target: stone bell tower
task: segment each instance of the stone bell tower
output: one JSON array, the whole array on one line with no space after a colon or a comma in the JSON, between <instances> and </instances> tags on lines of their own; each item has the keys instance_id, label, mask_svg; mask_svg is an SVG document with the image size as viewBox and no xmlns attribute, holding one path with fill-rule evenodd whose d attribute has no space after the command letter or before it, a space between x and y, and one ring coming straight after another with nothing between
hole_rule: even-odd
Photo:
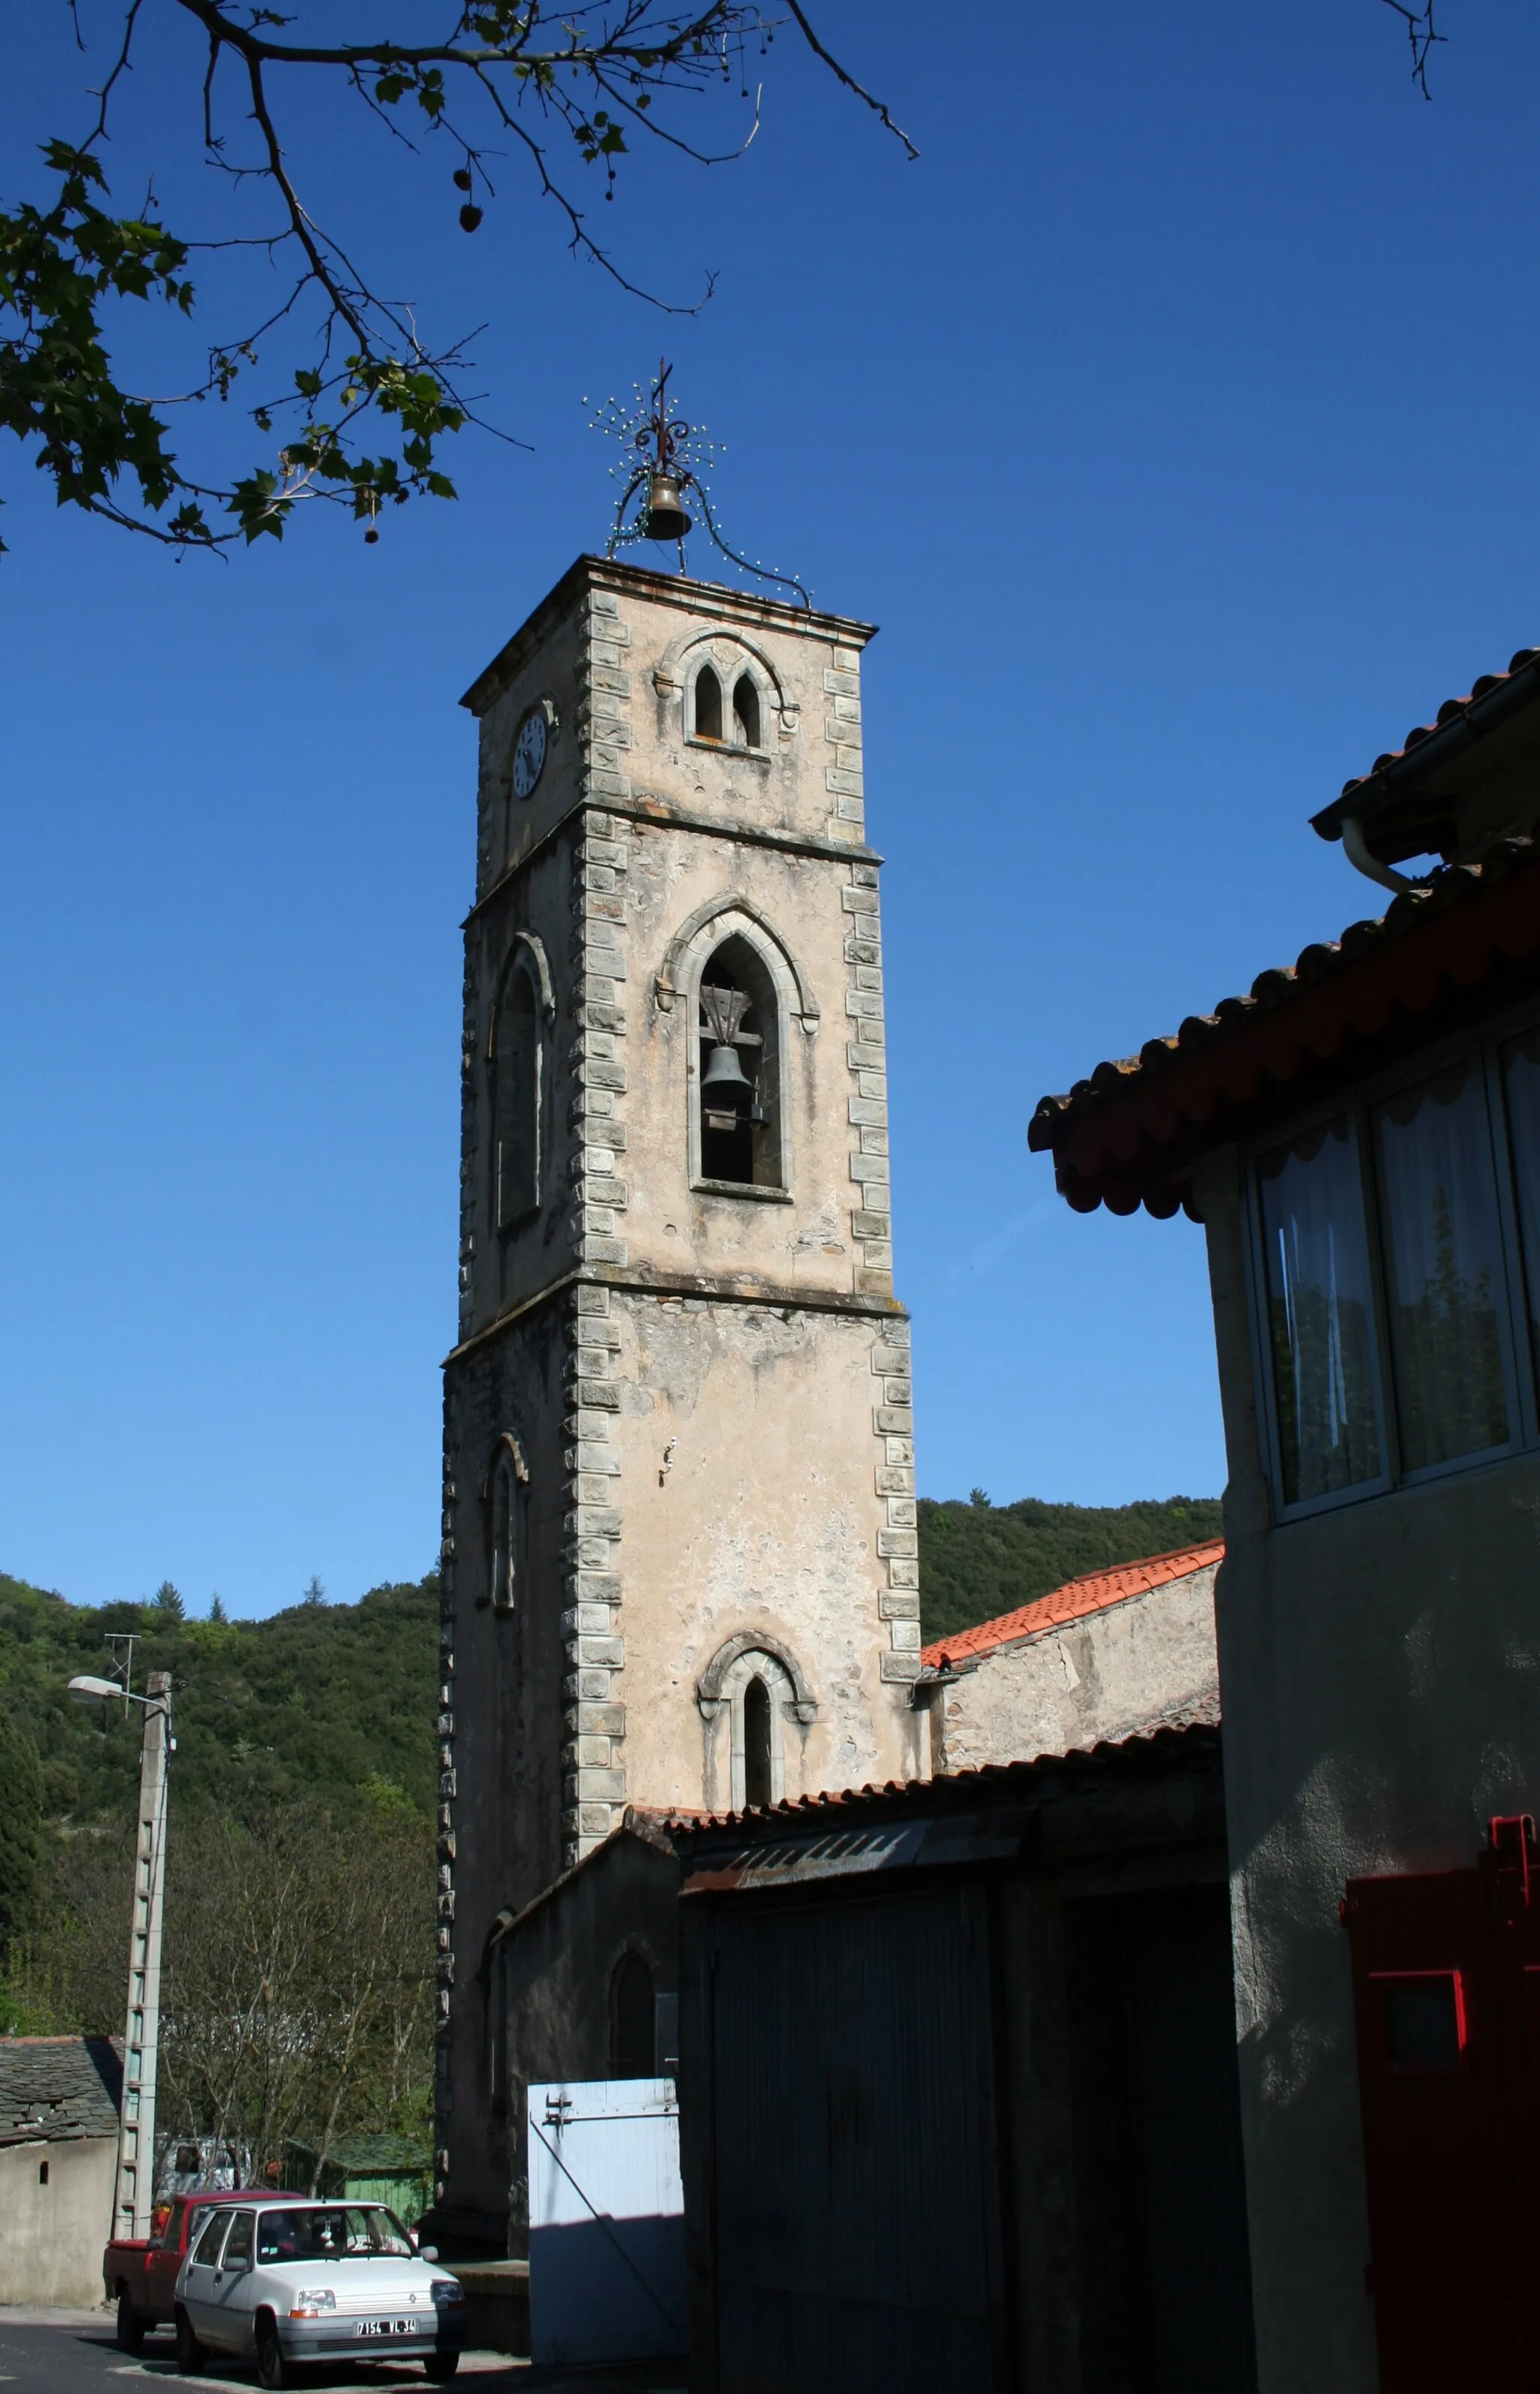
<instances>
[{"instance_id":1,"label":"stone bell tower","mask_svg":"<svg viewBox=\"0 0 1540 2394\"><path fill-rule=\"evenodd\" d=\"M466 924L459 1340L446 1365L440 1884L440 2176L481 2103L480 1970L489 1933L611 1833L627 1805L721 1809L920 1772L915 1717L906 1703L920 1650L908 1321L893 1297L877 858L865 843L859 674L871 625L733 589L583 557L467 692L480 729L476 900Z\"/></svg>"}]
</instances>

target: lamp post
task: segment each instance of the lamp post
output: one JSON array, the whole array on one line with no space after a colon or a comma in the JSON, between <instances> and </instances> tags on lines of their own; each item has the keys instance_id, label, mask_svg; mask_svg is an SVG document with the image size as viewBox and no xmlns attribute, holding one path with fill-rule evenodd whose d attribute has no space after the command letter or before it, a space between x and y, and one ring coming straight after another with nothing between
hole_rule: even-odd
<instances>
[{"instance_id":1,"label":"lamp post","mask_svg":"<svg viewBox=\"0 0 1540 2394\"><path fill-rule=\"evenodd\" d=\"M72 1678L68 1692L81 1700L117 1699L144 1707L123 2078L112 2233L116 2237L148 2238L154 2194L154 2141L159 2031L162 1927L165 1887L171 1679L169 1672L151 1672L142 1698L116 1680L92 1677Z\"/></svg>"}]
</instances>

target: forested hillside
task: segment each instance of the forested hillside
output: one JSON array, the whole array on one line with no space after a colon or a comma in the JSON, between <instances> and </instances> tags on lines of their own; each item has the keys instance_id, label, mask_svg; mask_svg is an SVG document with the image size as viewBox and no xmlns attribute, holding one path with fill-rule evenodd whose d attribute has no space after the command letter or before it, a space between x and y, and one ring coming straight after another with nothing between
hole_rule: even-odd
<instances>
[{"instance_id":1,"label":"forested hillside","mask_svg":"<svg viewBox=\"0 0 1540 2394\"><path fill-rule=\"evenodd\" d=\"M921 1499L918 1507L922 1626L927 1643L1011 1610L1082 1574L1223 1535L1221 1500L1182 1497L1135 1502L1120 1507L1087 1507L1028 1498L997 1507L977 1491L968 1502Z\"/></svg>"},{"instance_id":2,"label":"forested hillside","mask_svg":"<svg viewBox=\"0 0 1540 2394\"><path fill-rule=\"evenodd\" d=\"M306 1601L258 1622L180 1619L174 1590L151 1603L82 1607L0 1575L0 1705L10 1721L32 1731L42 1767L44 1813L48 1820L84 1824L123 1816L137 1783L140 1728L118 1707L81 1706L64 1692L70 1677L107 1669L107 1633L134 1633L134 1684L142 1692L148 1670L169 1670L173 1675L177 1750L174 1782L178 1809L259 1817L301 1796L322 1803L340 1821L383 1807L430 1817L434 1796L434 1661L438 1638L438 1582L432 1577L377 1588L352 1605Z\"/></svg>"},{"instance_id":3,"label":"forested hillside","mask_svg":"<svg viewBox=\"0 0 1540 2394\"><path fill-rule=\"evenodd\" d=\"M116 2031L122 2022L140 1719L117 1706L78 1705L65 1694L70 1677L107 1670L106 1635L134 1635L134 1687L153 1668L173 1675L176 1736L167 1880L162 2127L231 2140L256 2168L297 2133L316 2143L355 2128L428 2133L434 1927L436 1578L376 1588L351 1605L308 1600L259 1621L188 1620L172 1586L148 1603L86 1607L0 1575L0 2031ZM923 1624L928 1640L1009 1610L1080 1573L1218 1534L1218 1502L1181 1498L1099 1509L1026 1499L996 1508L980 1491L968 1501L919 1503Z\"/></svg>"},{"instance_id":4,"label":"forested hillside","mask_svg":"<svg viewBox=\"0 0 1540 2394\"><path fill-rule=\"evenodd\" d=\"M436 1579L375 1589L352 1606L309 1600L262 1621L190 1620L169 1585L150 1604L84 1608L10 1578L0 1585L0 2032L122 2031L141 1713L68 1698L70 1677L108 1672L107 1634L134 1635L133 1686L142 1693L150 1670L171 1672L177 1750L171 1766L161 2064L163 2139L197 2136L237 2151L243 2170L279 2163L292 2135L319 2145L352 2130L397 2130L427 2139L433 2020Z\"/></svg>"}]
</instances>

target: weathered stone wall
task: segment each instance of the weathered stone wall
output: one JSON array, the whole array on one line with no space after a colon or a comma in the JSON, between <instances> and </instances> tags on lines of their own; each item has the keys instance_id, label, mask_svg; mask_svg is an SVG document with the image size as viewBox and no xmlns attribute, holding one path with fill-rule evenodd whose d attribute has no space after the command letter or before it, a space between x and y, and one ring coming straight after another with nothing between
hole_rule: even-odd
<instances>
[{"instance_id":1,"label":"weathered stone wall","mask_svg":"<svg viewBox=\"0 0 1540 2394\"><path fill-rule=\"evenodd\" d=\"M927 1708L931 1769L951 1771L1069 1752L1157 1727L1218 1717L1218 1672L1214 1623L1214 1563L1074 1621L1061 1623L964 1662L954 1681L933 1683Z\"/></svg>"},{"instance_id":2,"label":"weathered stone wall","mask_svg":"<svg viewBox=\"0 0 1540 2394\"><path fill-rule=\"evenodd\" d=\"M686 1806L732 1801L732 1664L761 1646L771 1659L778 1793L914 1775L921 1724L907 1703L920 1646L909 1327L893 1294L877 857L864 846L859 665L870 627L700 584L583 559L467 695L481 722L477 901L466 927L460 1340L446 1370L443 1655L441 1692L440 2182L452 2204L495 2215L507 2187L480 2126L490 2061L484 1962L493 1927L609 1835L628 1803ZM753 945L774 991L781 1186L744 1189L703 1181L697 1123L699 982L715 947L732 935ZM540 1204L511 1234L497 1230L492 1151L493 1030L498 990L514 958L538 993L545 1096ZM490 1475L507 1440L519 1457L528 1548L518 1603L505 1612L490 1602ZM692 737L691 680L707 659L729 694L744 675L756 691L760 738L737 748ZM512 794L512 755L520 723L538 705L553 723L546 766L530 799Z\"/></svg>"}]
</instances>

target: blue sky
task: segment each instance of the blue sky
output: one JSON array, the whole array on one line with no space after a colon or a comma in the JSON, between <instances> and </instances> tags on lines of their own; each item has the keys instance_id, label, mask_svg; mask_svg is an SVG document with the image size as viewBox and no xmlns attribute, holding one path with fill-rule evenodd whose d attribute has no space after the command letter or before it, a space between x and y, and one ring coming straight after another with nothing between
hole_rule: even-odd
<instances>
[{"instance_id":1,"label":"blue sky","mask_svg":"<svg viewBox=\"0 0 1540 2394\"><path fill-rule=\"evenodd\" d=\"M336 1598L426 1568L437 1543L439 1363L454 1335L459 922L472 882L473 728L457 696L579 550L603 543L609 455L580 402L643 377L666 345L683 403L728 444L715 484L731 535L803 573L823 603L883 625L868 661L869 819L885 874L899 1287L915 1310L922 1490L1105 1501L1220 1488L1224 1474L1200 1234L1190 1226L1071 1217L1024 1141L1033 1102L1377 906L1305 818L1442 700L1540 636L1533 432L1540 329L1523 272L1540 180L1540 25L1493 0L1451 0L1431 107L1413 92L1396 20L1377 0L1305 0L1287 16L1204 0L1051 10L992 0L967 14L826 0L819 22L916 137L913 166L783 38L768 61L764 125L744 163L705 171L659 157L629 162L603 229L627 270L673 294L718 271L709 308L668 323L579 264L515 171L474 241L454 229L446 158L415 167L300 96L294 152L320 207L441 334L471 327L489 411L533 447L460 442L460 506L402 509L375 548L331 517L229 565L169 557L53 508L13 444L0 453L5 765L1 798L0 1567L95 1601L177 1581L191 1602L257 1613L293 1600L314 1572ZM193 145L200 62L161 8L112 160L125 196L150 162L173 222L208 204ZM10 29L0 125L10 196L43 135L85 129L62 7Z\"/></svg>"}]
</instances>

